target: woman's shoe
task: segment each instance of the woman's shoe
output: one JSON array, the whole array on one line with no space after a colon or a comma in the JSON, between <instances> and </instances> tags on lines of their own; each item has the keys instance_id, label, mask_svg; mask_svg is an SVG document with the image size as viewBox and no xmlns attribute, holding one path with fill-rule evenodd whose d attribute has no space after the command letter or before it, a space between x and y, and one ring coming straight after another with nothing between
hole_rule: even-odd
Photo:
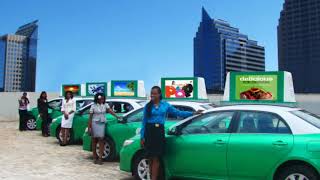
<instances>
[{"instance_id":1,"label":"woman's shoe","mask_svg":"<svg viewBox=\"0 0 320 180\"><path fill-rule=\"evenodd\" d=\"M101 159L99 159L97 163L97 164L102 165L103 164L103 160Z\"/></svg>"},{"instance_id":2,"label":"woman's shoe","mask_svg":"<svg viewBox=\"0 0 320 180\"><path fill-rule=\"evenodd\" d=\"M92 162L95 164L98 164L98 159L96 159Z\"/></svg>"}]
</instances>

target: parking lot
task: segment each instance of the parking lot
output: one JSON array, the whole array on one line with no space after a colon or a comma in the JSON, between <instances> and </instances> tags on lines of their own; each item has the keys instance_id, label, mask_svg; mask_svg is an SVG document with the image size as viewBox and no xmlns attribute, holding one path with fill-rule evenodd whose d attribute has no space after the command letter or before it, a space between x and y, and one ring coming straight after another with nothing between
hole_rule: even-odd
<instances>
[{"instance_id":1,"label":"parking lot","mask_svg":"<svg viewBox=\"0 0 320 180\"><path fill-rule=\"evenodd\" d=\"M92 158L91 153L83 151L81 145L72 145L64 147L59 146L56 139L52 137L46 138L40 136L40 131L29 131L19 132L17 129L19 123L10 121L11 122L0 121L0 179L82 179L98 179L131 180L130 174L123 173L119 169L119 162L114 162L110 163L106 162L102 165L96 165L92 163Z\"/></svg>"}]
</instances>

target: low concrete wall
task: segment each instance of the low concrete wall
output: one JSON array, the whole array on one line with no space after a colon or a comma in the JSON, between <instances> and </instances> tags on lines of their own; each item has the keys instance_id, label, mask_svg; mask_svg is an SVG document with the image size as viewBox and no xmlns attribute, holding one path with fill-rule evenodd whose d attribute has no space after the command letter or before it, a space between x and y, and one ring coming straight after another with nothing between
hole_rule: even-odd
<instances>
[{"instance_id":1,"label":"low concrete wall","mask_svg":"<svg viewBox=\"0 0 320 180\"><path fill-rule=\"evenodd\" d=\"M18 106L19 106L18 101L21 97L22 95L22 93L1 92L0 95L0 121L11 121L18 120L19 117L18 112ZM28 108L37 106L37 99L39 98L40 94L41 93L37 93L32 92L28 93L28 96L30 103ZM53 98L55 98L59 97L59 93L52 92L48 92L50 93L47 93L48 97L49 100Z\"/></svg>"},{"instance_id":2,"label":"low concrete wall","mask_svg":"<svg viewBox=\"0 0 320 180\"><path fill-rule=\"evenodd\" d=\"M320 94L296 94L296 101L298 102L298 106L307 110L315 114L320 115ZM209 94L208 97L210 102L212 102L218 105L219 105L221 100L222 100L223 95L219 94Z\"/></svg>"}]
</instances>

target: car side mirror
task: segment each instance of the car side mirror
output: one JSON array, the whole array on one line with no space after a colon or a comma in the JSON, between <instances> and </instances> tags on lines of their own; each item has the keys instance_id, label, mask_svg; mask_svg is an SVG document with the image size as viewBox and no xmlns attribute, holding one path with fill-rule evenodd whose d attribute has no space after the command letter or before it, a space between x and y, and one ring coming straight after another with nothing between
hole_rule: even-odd
<instances>
[{"instance_id":1,"label":"car side mirror","mask_svg":"<svg viewBox=\"0 0 320 180\"><path fill-rule=\"evenodd\" d=\"M169 130L167 134L170 135L178 136L181 135L181 131L179 127L174 127L170 129Z\"/></svg>"},{"instance_id":2,"label":"car side mirror","mask_svg":"<svg viewBox=\"0 0 320 180\"><path fill-rule=\"evenodd\" d=\"M118 119L118 123L125 124L127 123L127 118L125 117L121 117Z\"/></svg>"}]
</instances>

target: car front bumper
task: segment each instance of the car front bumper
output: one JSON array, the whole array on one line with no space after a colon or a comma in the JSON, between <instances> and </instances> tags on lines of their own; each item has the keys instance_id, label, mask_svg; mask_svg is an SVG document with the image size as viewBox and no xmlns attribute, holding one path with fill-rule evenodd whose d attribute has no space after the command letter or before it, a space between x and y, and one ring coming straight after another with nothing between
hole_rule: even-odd
<instances>
[{"instance_id":1,"label":"car front bumper","mask_svg":"<svg viewBox=\"0 0 320 180\"><path fill-rule=\"evenodd\" d=\"M131 169L132 161L136 153L141 150L140 143L140 141L139 140L135 140L133 143L127 146L122 147L121 151L120 152L120 170L127 172L132 172L132 167Z\"/></svg>"}]
</instances>

